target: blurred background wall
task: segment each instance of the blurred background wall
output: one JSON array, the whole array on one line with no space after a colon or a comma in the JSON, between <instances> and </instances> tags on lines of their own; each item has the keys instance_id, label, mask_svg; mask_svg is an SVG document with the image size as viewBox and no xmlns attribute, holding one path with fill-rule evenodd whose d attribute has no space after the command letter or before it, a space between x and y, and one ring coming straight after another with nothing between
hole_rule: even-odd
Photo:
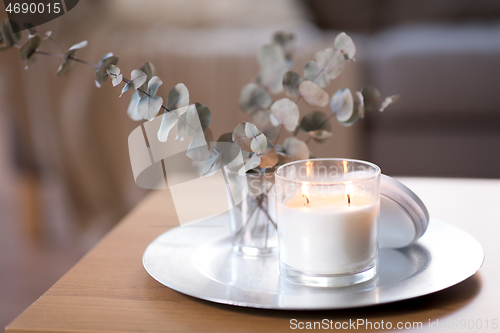
<instances>
[{"instance_id":1,"label":"blurred background wall","mask_svg":"<svg viewBox=\"0 0 500 333\"><path fill-rule=\"evenodd\" d=\"M66 48L85 39L90 44L78 53L79 57L95 63L108 51L120 56L119 67L126 73L148 61L152 62L164 83L157 94L165 97L171 87L180 82L189 87L191 99L211 108L214 137L232 130L238 122L249 119L238 107L239 89L254 78L258 70L256 55L258 48L269 42L274 31L285 30L297 34L293 69L298 73L317 50L330 46L338 32L347 31L357 46L357 62L348 65L342 74L327 90L330 94L340 88L358 89L366 83L378 87L383 95L401 94L400 100L382 113L374 113L347 129L333 122L334 137L322 145L314 144L310 147L316 156L354 157L370 160L380 165L384 173L391 175L499 178L500 174L500 114L497 100L500 72L500 3L487 0L466 1L462 0L243 0L148 0L139 2L131 0L85 0L63 17L39 27L41 31L52 30L54 38ZM79 64L65 77L54 77L60 58L42 57L26 72L15 48L0 53L0 325L5 325L45 291L147 193L134 184L128 156L127 139L129 132L140 124L129 119L126 112L130 96L118 97L119 91L108 82L100 90L94 86L92 68ZM42 50L59 52L56 46L46 41ZM300 102L301 114L311 109ZM5 11L0 7L0 19L5 19Z\"/></svg>"}]
</instances>

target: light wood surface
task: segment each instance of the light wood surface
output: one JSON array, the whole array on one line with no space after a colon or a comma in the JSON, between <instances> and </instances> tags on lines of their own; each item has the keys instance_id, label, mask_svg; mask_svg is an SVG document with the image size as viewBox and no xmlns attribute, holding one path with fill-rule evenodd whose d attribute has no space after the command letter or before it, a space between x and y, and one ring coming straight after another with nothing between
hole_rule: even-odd
<instances>
[{"instance_id":1,"label":"light wood surface","mask_svg":"<svg viewBox=\"0 0 500 333\"><path fill-rule=\"evenodd\" d=\"M431 215L458 226L473 235L483 245L486 255L485 263L478 273L464 282L440 292L419 298L381 306L339 311L287 311L261 310L221 305L189 297L163 286L151 278L142 266L142 254L149 243L162 233L178 225L173 203L168 191L153 192L126 217L92 250L60 280L13 322L6 327L6 332L188 332L253 332L290 331L290 319L307 322L324 320L343 321L363 319L373 322L392 322L394 328L400 322L423 322L423 331L446 331L445 325L449 321L449 330L455 332L475 332L479 329L460 329L459 320L481 320L486 331L485 321L489 320L489 332L494 318L499 323L500 270L498 265L500 225L498 210L500 195L500 180L402 178L401 180L416 192L428 206ZM439 320L439 330L429 329L429 321ZM458 329L452 329L453 319L457 322Z\"/></svg>"}]
</instances>

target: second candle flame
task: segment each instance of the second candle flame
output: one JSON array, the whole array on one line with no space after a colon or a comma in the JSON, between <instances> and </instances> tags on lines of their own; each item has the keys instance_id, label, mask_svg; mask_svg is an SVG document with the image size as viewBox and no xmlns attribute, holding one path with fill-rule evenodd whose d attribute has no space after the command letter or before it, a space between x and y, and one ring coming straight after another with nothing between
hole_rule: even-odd
<instances>
[{"instance_id":1,"label":"second candle flame","mask_svg":"<svg viewBox=\"0 0 500 333\"><path fill-rule=\"evenodd\" d=\"M352 205L351 204L351 198L354 191L354 188L352 184L347 184L345 188L345 194L347 198L348 202L348 206Z\"/></svg>"},{"instance_id":2,"label":"second candle flame","mask_svg":"<svg viewBox=\"0 0 500 333\"><path fill-rule=\"evenodd\" d=\"M306 200L306 204L308 207L310 202L309 199L309 195L308 188L307 184L309 183L305 182L304 182L302 186L302 195Z\"/></svg>"}]
</instances>

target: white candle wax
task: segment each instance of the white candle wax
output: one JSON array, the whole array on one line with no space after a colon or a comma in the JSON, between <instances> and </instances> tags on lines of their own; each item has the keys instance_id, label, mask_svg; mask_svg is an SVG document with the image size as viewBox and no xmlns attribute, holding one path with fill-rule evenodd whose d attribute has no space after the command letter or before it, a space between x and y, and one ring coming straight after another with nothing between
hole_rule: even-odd
<instances>
[{"instance_id":1,"label":"white candle wax","mask_svg":"<svg viewBox=\"0 0 500 333\"><path fill-rule=\"evenodd\" d=\"M340 194L310 194L308 205L306 198L297 192L278 205L278 225L280 237L280 260L291 268L305 273L316 274L341 274L358 272L374 261L377 255L377 222L379 214L379 202L372 203L368 194L356 193L350 196L352 202L349 206L346 195Z\"/></svg>"}]
</instances>

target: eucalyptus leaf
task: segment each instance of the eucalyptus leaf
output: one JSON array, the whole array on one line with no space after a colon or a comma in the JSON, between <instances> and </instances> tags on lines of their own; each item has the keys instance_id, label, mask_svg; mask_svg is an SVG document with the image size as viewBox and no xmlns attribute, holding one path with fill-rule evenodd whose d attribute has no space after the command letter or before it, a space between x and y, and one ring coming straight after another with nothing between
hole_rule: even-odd
<instances>
[{"instance_id":1,"label":"eucalyptus leaf","mask_svg":"<svg viewBox=\"0 0 500 333\"><path fill-rule=\"evenodd\" d=\"M259 73L258 80L261 85L273 94L277 94L283 92L282 79L284 74L288 68L286 61L284 52L281 46L275 43L263 46L259 51L258 59L261 69Z\"/></svg>"},{"instance_id":2,"label":"eucalyptus leaf","mask_svg":"<svg viewBox=\"0 0 500 333\"><path fill-rule=\"evenodd\" d=\"M245 134L250 140L250 146L252 151L255 152L260 152L264 151L267 147L267 140L266 136L252 123L248 122L245 125Z\"/></svg>"},{"instance_id":3,"label":"eucalyptus leaf","mask_svg":"<svg viewBox=\"0 0 500 333\"><path fill-rule=\"evenodd\" d=\"M267 147L267 139L254 124L247 122L241 122L234 130L232 136L232 141L242 150L248 152L259 152L265 150Z\"/></svg>"},{"instance_id":4,"label":"eucalyptus leaf","mask_svg":"<svg viewBox=\"0 0 500 333\"><path fill-rule=\"evenodd\" d=\"M122 82L123 77L121 73L120 75L120 68L114 65L110 65L106 70L106 71L110 77L111 76L113 86L115 86Z\"/></svg>"},{"instance_id":5,"label":"eucalyptus leaf","mask_svg":"<svg viewBox=\"0 0 500 333\"><path fill-rule=\"evenodd\" d=\"M364 86L361 91L363 98L366 112L367 111L373 111L378 109L381 99L381 95L379 91L374 87L370 86Z\"/></svg>"},{"instance_id":6,"label":"eucalyptus leaf","mask_svg":"<svg viewBox=\"0 0 500 333\"><path fill-rule=\"evenodd\" d=\"M179 142L184 140L185 136L186 136L187 122L187 114L189 113L185 113L179 117L178 129L178 133L175 140ZM194 105L191 105L188 107L190 111L191 108L194 108Z\"/></svg>"},{"instance_id":7,"label":"eucalyptus leaf","mask_svg":"<svg viewBox=\"0 0 500 333\"><path fill-rule=\"evenodd\" d=\"M203 132L206 144L209 152L212 153L215 147L214 143L213 142L213 134L209 127L203 127Z\"/></svg>"},{"instance_id":8,"label":"eucalyptus leaf","mask_svg":"<svg viewBox=\"0 0 500 333\"><path fill-rule=\"evenodd\" d=\"M162 80L157 76L154 76L149 80L148 85L147 93L151 96L155 96L159 87L163 84ZM141 72L136 75L138 75L137 79L141 78L141 81L144 80L144 83L147 78L146 74L141 71L137 72ZM135 89L143 84L139 84L134 84L134 83L130 86L134 89Z\"/></svg>"},{"instance_id":9,"label":"eucalyptus leaf","mask_svg":"<svg viewBox=\"0 0 500 333\"><path fill-rule=\"evenodd\" d=\"M137 107L139 114L141 115L143 119L149 120L153 120L157 115L163 103L163 99L161 97L157 96L149 97L150 96L145 96L140 99L140 100Z\"/></svg>"},{"instance_id":10,"label":"eucalyptus leaf","mask_svg":"<svg viewBox=\"0 0 500 333\"><path fill-rule=\"evenodd\" d=\"M297 106L294 102L287 98L283 98L273 103L271 107L271 114L270 119L272 124L275 126L283 125L288 131L293 131L298 124L299 118L299 110Z\"/></svg>"},{"instance_id":11,"label":"eucalyptus leaf","mask_svg":"<svg viewBox=\"0 0 500 333\"><path fill-rule=\"evenodd\" d=\"M253 113L250 118L250 122L256 125L259 130L265 134L268 139L274 139L277 133L278 128L274 126L271 122L270 118L271 112L270 110L260 110Z\"/></svg>"},{"instance_id":12,"label":"eucalyptus leaf","mask_svg":"<svg viewBox=\"0 0 500 333\"><path fill-rule=\"evenodd\" d=\"M295 36L293 33L289 33L281 31L275 33L273 37L273 41L279 45L280 45L284 52L285 58L288 63L288 65L291 65L292 56L295 38Z\"/></svg>"},{"instance_id":13,"label":"eucalyptus leaf","mask_svg":"<svg viewBox=\"0 0 500 333\"><path fill-rule=\"evenodd\" d=\"M272 102L272 98L267 91L262 88L258 85L254 83L249 83L243 87L240 93L239 100L239 105L242 110L249 113L253 113L259 110L263 110L268 109Z\"/></svg>"},{"instance_id":14,"label":"eucalyptus leaf","mask_svg":"<svg viewBox=\"0 0 500 333\"><path fill-rule=\"evenodd\" d=\"M107 53L100 59L94 73L95 75L95 83L98 88L100 88L104 82L109 78L106 74L106 70L109 66L118 64L118 57L114 56L113 53Z\"/></svg>"},{"instance_id":15,"label":"eucalyptus leaf","mask_svg":"<svg viewBox=\"0 0 500 333\"><path fill-rule=\"evenodd\" d=\"M335 38L334 43L334 48L339 51L343 54L346 60L353 60L356 52L356 48L354 43L351 38L346 33L342 32Z\"/></svg>"},{"instance_id":16,"label":"eucalyptus leaf","mask_svg":"<svg viewBox=\"0 0 500 333\"><path fill-rule=\"evenodd\" d=\"M232 139L232 132L227 132L229 133L225 133L220 136L217 141L219 143L234 143Z\"/></svg>"},{"instance_id":17,"label":"eucalyptus leaf","mask_svg":"<svg viewBox=\"0 0 500 333\"><path fill-rule=\"evenodd\" d=\"M353 96L353 108L351 116L346 120L339 120L339 121L342 125L347 127L351 126L364 116L364 110L363 97L361 93L359 92L355 92Z\"/></svg>"},{"instance_id":18,"label":"eucalyptus leaf","mask_svg":"<svg viewBox=\"0 0 500 333\"><path fill-rule=\"evenodd\" d=\"M320 143L323 142L333 136L333 133L325 130L323 130L319 129L321 130L316 130L307 132L307 136L308 135L314 139L316 141Z\"/></svg>"},{"instance_id":19,"label":"eucalyptus leaf","mask_svg":"<svg viewBox=\"0 0 500 333\"><path fill-rule=\"evenodd\" d=\"M354 105L353 105L355 113L357 113L358 114L359 118L364 118L365 108L364 104L364 100L363 96L361 92L355 92L354 97Z\"/></svg>"},{"instance_id":20,"label":"eucalyptus leaf","mask_svg":"<svg viewBox=\"0 0 500 333\"><path fill-rule=\"evenodd\" d=\"M171 89L168 95L166 105L167 109L172 110L174 110L178 108L188 106L189 104L189 92L186 86L182 83L178 83L175 87Z\"/></svg>"},{"instance_id":21,"label":"eucalyptus leaf","mask_svg":"<svg viewBox=\"0 0 500 333\"><path fill-rule=\"evenodd\" d=\"M260 152L264 151L267 147L267 139L265 135L261 133L262 134L257 135L254 139L251 140L251 147L252 151L256 152Z\"/></svg>"},{"instance_id":22,"label":"eucalyptus leaf","mask_svg":"<svg viewBox=\"0 0 500 333\"><path fill-rule=\"evenodd\" d=\"M67 74L72 67L75 61L71 59L71 58L75 56L76 52L87 45L87 41L83 41L79 43L74 45L67 51L63 54L63 59L61 64L56 73L57 76L61 76ZM107 65L104 69L104 73L106 67L107 69Z\"/></svg>"},{"instance_id":23,"label":"eucalyptus leaf","mask_svg":"<svg viewBox=\"0 0 500 333\"><path fill-rule=\"evenodd\" d=\"M129 83L125 83L125 84L122 89L119 97L121 97L124 93L130 89L130 85ZM141 94L144 96L145 96L145 94Z\"/></svg>"},{"instance_id":24,"label":"eucalyptus leaf","mask_svg":"<svg viewBox=\"0 0 500 333\"><path fill-rule=\"evenodd\" d=\"M154 65L150 62L147 62L143 63L140 69L143 72L147 75L148 80L152 78L152 77L156 75L156 69Z\"/></svg>"},{"instance_id":25,"label":"eucalyptus leaf","mask_svg":"<svg viewBox=\"0 0 500 333\"><path fill-rule=\"evenodd\" d=\"M256 154L253 154L249 160L242 166L238 172L239 175L242 176L246 174L246 172L259 166L261 162L261 158Z\"/></svg>"},{"instance_id":26,"label":"eucalyptus leaf","mask_svg":"<svg viewBox=\"0 0 500 333\"><path fill-rule=\"evenodd\" d=\"M20 50L20 58L23 60L28 60L35 55L35 53L39 46L41 41L41 39L39 36L35 35L35 36L30 37L22 46Z\"/></svg>"},{"instance_id":27,"label":"eucalyptus leaf","mask_svg":"<svg viewBox=\"0 0 500 333\"><path fill-rule=\"evenodd\" d=\"M216 148L220 154L223 164L226 165L230 164L237 158L241 151L241 150L232 140L232 133L225 133L219 137L216 143Z\"/></svg>"},{"instance_id":28,"label":"eucalyptus leaf","mask_svg":"<svg viewBox=\"0 0 500 333\"><path fill-rule=\"evenodd\" d=\"M349 89L339 89L332 97L330 101L330 107L339 122L345 122L349 120L353 114L354 106L354 102L353 97Z\"/></svg>"},{"instance_id":29,"label":"eucalyptus leaf","mask_svg":"<svg viewBox=\"0 0 500 333\"><path fill-rule=\"evenodd\" d=\"M209 159L201 161L193 161L193 166L197 167L199 176L202 177L212 173L220 169L221 165L221 158L219 153L215 151L211 154L211 155Z\"/></svg>"},{"instance_id":30,"label":"eucalyptus leaf","mask_svg":"<svg viewBox=\"0 0 500 333\"><path fill-rule=\"evenodd\" d=\"M314 131L318 130L331 131L331 125L327 115L320 111L313 111L306 114L302 119L299 126L302 131L307 132Z\"/></svg>"},{"instance_id":31,"label":"eucalyptus leaf","mask_svg":"<svg viewBox=\"0 0 500 333\"><path fill-rule=\"evenodd\" d=\"M260 131L253 123L246 122L245 125L245 135L249 138L254 138L262 133Z\"/></svg>"},{"instance_id":32,"label":"eucalyptus leaf","mask_svg":"<svg viewBox=\"0 0 500 333\"><path fill-rule=\"evenodd\" d=\"M137 121L141 120L143 119L141 115L139 113L137 108L140 100L140 95L139 97L138 91L134 91L131 98L127 111L127 113L132 120Z\"/></svg>"},{"instance_id":33,"label":"eucalyptus leaf","mask_svg":"<svg viewBox=\"0 0 500 333\"><path fill-rule=\"evenodd\" d=\"M210 124L211 120L211 116L210 111L207 107L199 103L195 103L194 105L190 105L187 114L182 116L179 123L178 127L179 137L181 139L186 135L193 136L199 128L207 128Z\"/></svg>"},{"instance_id":34,"label":"eucalyptus leaf","mask_svg":"<svg viewBox=\"0 0 500 333\"><path fill-rule=\"evenodd\" d=\"M340 51L335 50L332 48L327 48L317 52L314 57L314 60L322 72L326 74L330 80L332 80L339 76L343 69L345 65L345 61L344 57Z\"/></svg>"},{"instance_id":35,"label":"eucalyptus leaf","mask_svg":"<svg viewBox=\"0 0 500 333\"><path fill-rule=\"evenodd\" d=\"M311 60L311 61L307 62L304 68L304 78L314 82L315 83L322 88L326 87L330 84L330 80L328 74L321 70L321 69L315 62Z\"/></svg>"},{"instance_id":36,"label":"eucalyptus leaf","mask_svg":"<svg viewBox=\"0 0 500 333\"><path fill-rule=\"evenodd\" d=\"M140 70L145 73L146 73L147 77L147 80L144 84L138 88L142 90L145 91L147 90L147 81L148 81L154 76L156 75L156 69L154 65L150 62L146 62L141 66ZM139 91L139 94L141 98L145 95L143 92ZM189 104L188 102L186 105L186 107L188 103Z\"/></svg>"},{"instance_id":37,"label":"eucalyptus leaf","mask_svg":"<svg viewBox=\"0 0 500 333\"><path fill-rule=\"evenodd\" d=\"M353 114L349 120L344 122L340 122L343 126L348 127L352 126L355 123L360 119L359 114L357 112L353 112Z\"/></svg>"},{"instance_id":38,"label":"eucalyptus leaf","mask_svg":"<svg viewBox=\"0 0 500 333\"><path fill-rule=\"evenodd\" d=\"M166 142L171 129L175 126L179 120L178 115L174 112L176 111L172 111L170 112L165 112L163 115L161 124L159 130L157 134L158 140L161 142Z\"/></svg>"},{"instance_id":39,"label":"eucalyptus leaf","mask_svg":"<svg viewBox=\"0 0 500 333\"><path fill-rule=\"evenodd\" d=\"M179 119L180 116L188 110L185 106L184 108L180 108L169 112L165 112L163 115L159 130L157 134L158 140L161 142L166 142L169 134L172 128L178 123Z\"/></svg>"},{"instance_id":40,"label":"eucalyptus leaf","mask_svg":"<svg viewBox=\"0 0 500 333\"><path fill-rule=\"evenodd\" d=\"M393 96L386 97L382 102L379 108L380 113L381 112L385 110L388 106L394 103L398 100L400 96L398 95L391 95Z\"/></svg>"},{"instance_id":41,"label":"eucalyptus leaf","mask_svg":"<svg viewBox=\"0 0 500 333\"><path fill-rule=\"evenodd\" d=\"M3 39L7 47L8 46L9 47L19 42L22 36L20 32L19 31L17 23L8 19L5 19L2 23L2 33ZM13 28L19 32L14 33Z\"/></svg>"},{"instance_id":42,"label":"eucalyptus leaf","mask_svg":"<svg viewBox=\"0 0 500 333\"><path fill-rule=\"evenodd\" d=\"M290 137L286 139L285 140L283 144L283 148L285 152L288 156L292 156L298 160L307 159L308 159L310 153L306 143L305 142L294 137Z\"/></svg>"},{"instance_id":43,"label":"eucalyptus leaf","mask_svg":"<svg viewBox=\"0 0 500 333\"><path fill-rule=\"evenodd\" d=\"M36 53L32 55L26 62L25 68L26 70L29 69L30 66L36 61L37 57Z\"/></svg>"},{"instance_id":44,"label":"eucalyptus leaf","mask_svg":"<svg viewBox=\"0 0 500 333\"><path fill-rule=\"evenodd\" d=\"M186 155L193 160L198 161L203 161L208 159L211 157L211 153L210 148L205 138L205 132L199 129L194 136L187 150Z\"/></svg>"},{"instance_id":45,"label":"eucalyptus leaf","mask_svg":"<svg viewBox=\"0 0 500 333\"><path fill-rule=\"evenodd\" d=\"M299 92L303 97L306 103L312 106L324 107L329 104L329 97L327 93L320 87L315 83L308 80L304 80L299 86Z\"/></svg>"},{"instance_id":46,"label":"eucalyptus leaf","mask_svg":"<svg viewBox=\"0 0 500 333\"><path fill-rule=\"evenodd\" d=\"M131 78L129 83L130 87L131 88L135 90L143 85L147 80L147 76L143 71L139 70L133 70L131 73ZM159 85L161 85L161 79L160 81L158 77L156 77L159 82L158 86L154 85L156 84L151 85L151 79L148 83L148 90L153 89L154 91L155 92L149 95L155 95Z\"/></svg>"},{"instance_id":47,"label":"eucalyptus leaf","mask_svg":"<svg viewBox=\"0 0 500 333\"><path fill-rule=\"evenodd\" d=\"M275 149L268 149L258 154L261 160L259 166L261 168L270 168L275 166L279 161L279 159Z\"/></svg>"},{"instance_id":48,"label":"eucalyptus leaf","mask_svg":"<svg viewBox=\"0 0 500 333\"><path fill-rule=\"evenodd\" d=\"M290 137L284 140L282 147L285 153L278 153L279 163L282 164L298 160L308 159L310 156L309 148L305 142L294 137Z\"/></svg>"},{"instance_id":49,"label":"eucalyptus leaf","mask_svg":"<svg viewBox=\"0 0 500 333\"><path fill-rule=\"evenodd\" d=\"M202 131L202 129L200 121L197 110L194 104L188 106L188 111L180 117L178 128L178 139L182 140L186 136L192 137L196 135L197 132Z\"/></svg>"},{"instance_id":50,"label":"eucalyptus leaf","mask_svg":"<svg viewBox=\"0 0 500 333\"><path fill-rule=\"evenodd\" d=\"M122 74L117 74L119 75L113 76L112 81L113 86L116 86L121 83L123 78Z\"/></svg>"},{"instance_id":51,"label":"eucalyptus leaf","mask_svg":"<svg viewBox=\"0 0 500 333\"><path fill-rule=\"evenodd\" d=\"M298 74L292 71L288 71L284 74L283 79L283 87L285 94L289 97L295 97L299 96L299 85L303 82L303 78Z\"/></svg>"},{"instance_id":52,"label":"eucalyptus leaf","mask_svg":"<svg viewBox=\"0 0 500 333\"><path fill-rule=\"evenodd\" d=\"M211 113L208 107L197 102L195 102L195 107L198 114L198 117L200 121L202 128L208 128L211 122Z\"/></svg>"}]
</instances>

